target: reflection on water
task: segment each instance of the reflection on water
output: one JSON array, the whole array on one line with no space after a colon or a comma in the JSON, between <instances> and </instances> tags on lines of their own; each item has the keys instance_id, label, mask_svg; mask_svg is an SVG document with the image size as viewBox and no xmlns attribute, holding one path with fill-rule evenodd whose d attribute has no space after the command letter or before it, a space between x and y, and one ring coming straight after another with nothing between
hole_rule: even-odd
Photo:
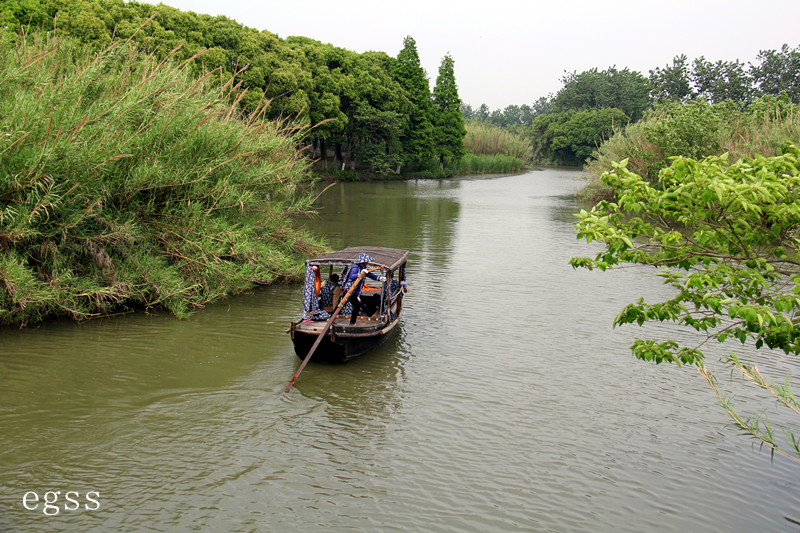
<instances>
[{"instance_id":1,"label":"reflection on water","mask_svg":"<svg viewBox=\"0 0 800 533\"><path fill-rule=\"evenodd\" d=\"M662 296L665 290L647 270L628 270L602 274L570 269L569 256L590 254L591 248L575 238L572 193L582 185L569 171L547 171L489 179L337 184L320 197L320 215L307 223L321 230L333 247L366 244L412 249L406 310L398 333L372 353L346 365L308 365L290 394L281 392L299 364L285 330L300 310L298 285L276 286L220 302L183 321L160 315L133 314L78 325L62 321L23 331L0 332L0 531L407 531L791 531L789 519L800 519L799 467L752 450L750 441L736 437L701 377L692 368L660 368L635 361L627 349L634 334L662 334L660 328L610 330L612 319L623 305L642 295ZM99 491L101 510L63 510L49 517L21 506L25 491ZM776 362L766 367L780 374L792 369Z\"/></svg>"}]
</instances>

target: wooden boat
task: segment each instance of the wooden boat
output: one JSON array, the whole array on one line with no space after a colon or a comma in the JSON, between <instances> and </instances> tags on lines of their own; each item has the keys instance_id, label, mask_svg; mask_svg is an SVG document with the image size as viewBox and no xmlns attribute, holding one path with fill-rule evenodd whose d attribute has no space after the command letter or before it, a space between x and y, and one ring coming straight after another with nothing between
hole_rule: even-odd
<instances>
[{"instance_id":1,"label":"wooden boat","mask_svg":"<svg viewBox=\"0 0 800 533\"><path fill-rule=\"evenodd\" d=\"M297 356L303 360L328 324L328 320L336 311L330 313L321 309L318 299L321 277L329 279L332 274L337 274L344 281L348 272L363 252L371 256L367 269L372 270L379 277L385 277L385 282L367 279L361 293L361 299L370 310L366 312L360 312L355 325L350 325L350 306L343 306L342 312L336 317L310 359L316 362L344 363L368 351L383 342L397 326L403 309L403 296L407 289L405 268L409 252L405 250L379 247L353 247L312 258L306 262L306 274L303 293L304 315L297 320L292 321L289 330Z\"/></svg>"}]
</instances>

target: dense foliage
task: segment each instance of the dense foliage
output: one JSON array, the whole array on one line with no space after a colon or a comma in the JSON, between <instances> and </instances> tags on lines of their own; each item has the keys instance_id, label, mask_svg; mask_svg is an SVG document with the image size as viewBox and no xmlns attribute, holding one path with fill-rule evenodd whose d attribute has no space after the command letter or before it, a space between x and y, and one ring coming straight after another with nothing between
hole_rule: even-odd
<instances>
[{"instance_id":1,"label":"dense foliage","mask_svg":"<svg viewBox=\"0 0 800 533\"><path fill-rule=\"evenodd\" d=\"M298 273L302 255L315 249L304 236L293 230L288 215L305 207L298 197L298 183L306 177L307 165L296 150L296 134L262 118L263 107L243 118L218 89L211 92L207 78L198 80L188 71L119 43L92 54L70 39L37 37L4 40L0 53L0 324L25 324L60 315L82 318L108 313L121 307L162 306L179 316L213 299L260 284L289 278Z\"/></svg>"},{"instance_id":2,"label":"dense foliage","mask_svg":"<svg viewBox=\"0 0 800 533\"><path fill-rule=\"evenodd\" d=\"M305 37L280 38L268 31L258 31L225 17L184 12L168 6L118 0L14 0L0 5L0 20L4 21L8 34L39 29L74 36L94 50L100 50L115 39L130 40L139 51L162 59L169 56L179 61L188 60L187 68L197 76L213 73L220 86L231 83L243 89L238 95L238 106L247 113L259 113L267 119L293 118L309 127L310 154L326 169L333 160L337 169L361 169L374 173L385 174L414 169L436 168L442 155L434 151L434 122L445 119L433 115L433 101L427 77L420 66L414 41L409 36L397 59L380 52L357 53ZM458 124L440 124L440 128L459 128ZM444 159L456 163L458 158L445 155Z\"/></svg>"},{"instance_id":3,"label":"dense foliage","mask_svg":"<svg viewBox=\"0 0 800 533\"><path fill-rule=\"evenodd\" d=\"M640 121L620 129L598 149L586 168L596 177L612 169L615 163L624 159L628 161L628 168L651 182L655 182L661 170L669 165L671 156L685 156L697 159L712 155L730 154L731 158L779 155L783 143L790 141L800 145L800 113L797 106L791 103L787 96L778 97L766 96L753 101L745 109L729 101L711 105L704 100L697 100L684 104L673 102L659 104Z\"/></svg>"},{"instance_id":4,"label":"dense foliage","mask_svg":"<svg viewBox=\"0 0 800 533\"><path fill-rule=\"evenodd\" d=\"M579 73L574 72L562 78L563 87L552 100L552 112L618 109L630 120L634 121L639 120L650 106L649 89L648 80L639 73L628 69L618 70L612 67L602 71L593 69Z\"/></svg>"},{"instance_id":5,"label":"dense foliage","mask_svg":"<svg viewBox=\"0 0 800 533\"><path fill-rule=\"evenodd\" d=\"M540 160L546 158L560 163L578 164L590 157L604 141L612 136L616 128L629 124L629 117L617 108L601 108L576 111L572 110L541 115L535 119L531 128L533 150Z\"/></svg>"},{"instance_id":6,"label":"dense foliage","mask_svg":"<svg viewBox=\"0 0 800 533\"><path fill-rule=\"evenodd\" d=\"M604 248L593 257L572 258L574 267L606 269L625 264L664 267L659 275L674 289L674 296L662 302L649 303L643 298L623 308L614 325L669 321L702 332L704 337L696 346L683 346L671 339L637 339L631 348L637 357L649 361L696 365L718 393L717 384L704 362L703 344L712 339L721 342L734 339L795 356L800 354L800 171L800 147L785 144L782 154L770 157L745 158L732 163L725 157L710 157L700 160L680 156L661 172L655 185L629 170L624 160L602 177L616 193L614 202L601 202L590 211L580 211L577 237L602 243ZM775 433L769 419L761 416L748 420L737 414L727 399L724 404L738 425L767 445L800 460L800 442L789 429L784 429L785 440ZM792 393L789 377L776 385L763 377L755 366L732 354L729 361L756 385L767 390L792 412L800 416L800 405Z\"/></svg>"}]
</instances>

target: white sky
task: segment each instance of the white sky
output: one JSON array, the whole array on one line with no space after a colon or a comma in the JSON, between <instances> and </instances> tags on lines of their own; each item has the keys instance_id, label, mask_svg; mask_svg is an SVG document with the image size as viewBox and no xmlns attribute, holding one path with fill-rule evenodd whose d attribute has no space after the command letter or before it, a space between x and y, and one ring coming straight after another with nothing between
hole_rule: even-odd
<instances>
[{"instance_id":1,"label":"white sky","mask_svg":"<svg viewBox=\"0 0 800 533\"><path fill-rule=\"evenodd\" d=\"M800 43L800 0L483 0L409 0L390 2L379 0L299 0L292 2L285 0L166 0L162 3L187 11L226 16L244 25L276 34L282 38L297 34L358 52L377 50L396 57L407 34L415 38L422 65L433 85L443 56L448 52L453 56L460 99L476 108L484 102L492 109L501 109L508 105L532 104L536 99L559 90L564 72L626 67L648 76L649 70L671 64L673 57L685 53L690 60L704 55L707 60L755 62L759 50L778 49L785 43L796 49Z\"/></svg>"}]
</instances>

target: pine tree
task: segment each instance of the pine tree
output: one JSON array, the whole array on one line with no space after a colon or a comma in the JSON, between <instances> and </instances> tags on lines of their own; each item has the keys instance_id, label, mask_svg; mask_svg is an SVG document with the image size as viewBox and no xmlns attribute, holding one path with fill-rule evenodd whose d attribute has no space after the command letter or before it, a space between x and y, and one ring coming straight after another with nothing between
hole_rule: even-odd
<instances>
[{"instance_id":1,"label":"pine tree","mask_svg":"<svg viewBox=\"0 0 800 533\"><path fill-rule=\"evenodd\" d=\"M433 93L435 149L439 157L440 167L444 168L446 162L450 164L458 163L465 154L463 139L466 135L466 131L454 73L454 61L448 53L442 60Z\"/></svg>"},{"instance_id":2,"label":"pine tree","mask_svg":"<svg viewBox=\"0 0 800 533\"><path fill-rule=\"evenodd\" d=\"M392 75L407 92L412 105L412 109L409 115L408 122L401 135L401 140L406 160L413 165L421 167L427 163L435 156L434 145L433 110L429 82L425 72L420 63L415 41L410 35L404 39L404 47L399 53L396 62L392 71Z\"/></svg>"}]
</instances>

